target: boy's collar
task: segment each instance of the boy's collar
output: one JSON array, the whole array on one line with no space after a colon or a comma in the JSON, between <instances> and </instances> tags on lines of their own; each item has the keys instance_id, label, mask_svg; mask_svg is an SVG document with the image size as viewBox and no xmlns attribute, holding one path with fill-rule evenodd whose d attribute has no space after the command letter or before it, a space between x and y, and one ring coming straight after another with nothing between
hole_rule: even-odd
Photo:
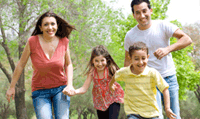
<instances>
[{"instance_id":1,"label":"boy's collar","mask_svg":"<svg viewBox=\"0 0 200 119\"><path fill-rule=\"evenodd\" d=\"M143 72L139 74L138 73L138 77L140 75L147 75L149 71L149 67L147 66L146 66ZM129 69L132 74L134 73L131 72L131 68L132 64L128 66ZM136 75L135 73L134 75Z\"/></svg>"}]
</instances>

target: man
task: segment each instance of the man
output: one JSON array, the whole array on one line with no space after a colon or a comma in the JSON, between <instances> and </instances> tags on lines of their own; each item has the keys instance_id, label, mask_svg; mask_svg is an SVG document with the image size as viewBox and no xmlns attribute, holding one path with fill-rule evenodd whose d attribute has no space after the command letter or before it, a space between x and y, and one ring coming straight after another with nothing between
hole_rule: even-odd
<instances>
[{"instance_id":1,"label":"man","mask_svg":"<svg viewBox=\"0 0 200 119\"><path fill-rule=\"evenodd\" d=\"M148 66L157 69L169 85L170 98L171 106L172 111L177 115L177 119L180 119L179 96L178 92L179 88L177 81L176 72L176 71L172 57L171 52L184 48L191 44L192 42L191 38L182 31L176 26L172 24L165 21L159 20L151 20L152 9L151 8L149 0L133 0L131 3L132 13L133 11L133 16L139 24L127 32L125 39L124 48L125 46L125 59L124 66L129 66L130 64L130 60L128 52L129 47L135 42L140 41L146 43L149 49L149 53L150 55L149 59ZM159 108L160 114L160 118L163 118L161 100L162 94L158 91L157 97L157 101L160 109ZM174 37L178 39L178 41L170 46L170 37Z\"/></svg>"}]
</instances>

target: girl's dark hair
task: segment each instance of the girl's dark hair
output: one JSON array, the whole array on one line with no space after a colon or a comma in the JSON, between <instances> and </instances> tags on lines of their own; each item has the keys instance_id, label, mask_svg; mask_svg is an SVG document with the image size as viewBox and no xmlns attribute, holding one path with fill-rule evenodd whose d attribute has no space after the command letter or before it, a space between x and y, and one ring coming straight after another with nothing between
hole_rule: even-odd
<instances>
[{"instance_id":1,"label":"girl's dark hair","mask_svg":"<svg viewBox=\"0 0 200 119\"><path fill-rule=\"evenodd\" d=\"M57 31L55 35L60 37L62 38L66 37L69 38L69 36L71 32L71 31L75 29L75 27L71 25L63 19L56 14L50 11L45 12L43 15L41 15L36 24L36 26L32 34L32 36L40 34L42 34L42 32L39 27L40 26L42 25L42 20L46 17L54 17L56 19L58 27Z\"/></svg>"},{"instance_id":2,"label":"girl's dark hair","mask_svg":"<svg viewBox=\"0 0 200 119\"><path fill-rule=\"evenodd\" d=\"M101 55L106 58L107 62L107 66L109 71L109 77L111 78L119 68L117 64L116 64L111 56L107 50L106 47L103 46L103 45L99 45L95 47L94 47L92 51L90 60L87 66L85 71L86 71L85 75L86 74L90 73L93 67L94 67L93 60L96 56L100 56Z\"/></svg>"},{"instance_id":3,"label":"girl's dark hair","mask_svg":"<svg viewBox=\"0 0 200 119\"><path fill-rule=\"evenodd\" d=\"M148 6L149 9L151 9L150 1L148 0L132 0L131 5L132 12L134 15L134 5L138 5L142 3L142 2L146 2Z\"/></svg>"},{"instance_id":4,"label":"girl's dark hair","mask_svg":"<svg viewBox=\"0 0 200 119\"><path fill-rule=\"evenodd\" d=\"M134 44L130 46L129 49L129 53L130 59L134 53L135 50L146 50L148 56L148 48L145 43L141 42L134 42L136 43L132 43Z\"/></svg>"}]
</instances>

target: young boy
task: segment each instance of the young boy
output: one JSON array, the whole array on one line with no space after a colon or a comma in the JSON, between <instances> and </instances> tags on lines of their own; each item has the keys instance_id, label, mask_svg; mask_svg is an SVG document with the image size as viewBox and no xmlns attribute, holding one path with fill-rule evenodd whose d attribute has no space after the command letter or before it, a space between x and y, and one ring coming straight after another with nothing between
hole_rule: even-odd
<instances>
[{"instance_id":1,"label":"young boy","mask_svg":"<svg viewBox=\"0 0 200 119\"><path fill-rule=\"evenodd\" d=\"M112 79L110 83L110 90L113 91L115 90L115 86L112 84L116 81L124 81L125 83L125 89L124 106L125 112L127 115L128 119L159 119L159 112L157 103L156 98L157 91L156 86L157 86L159 90L163 93L165 110L167 117L171 119L175 119L176 115L174 114L170 108L170 101L168 88L169 86L166 82L162 77L158 71L153 68L148 67L147 64L149 56L148 53L148 49L145 43L141 42L136 42L131 46L129 48L129 53L131 64L130 66L121 68L121 69L116 72Z\"/></svg>"}]
</instances>

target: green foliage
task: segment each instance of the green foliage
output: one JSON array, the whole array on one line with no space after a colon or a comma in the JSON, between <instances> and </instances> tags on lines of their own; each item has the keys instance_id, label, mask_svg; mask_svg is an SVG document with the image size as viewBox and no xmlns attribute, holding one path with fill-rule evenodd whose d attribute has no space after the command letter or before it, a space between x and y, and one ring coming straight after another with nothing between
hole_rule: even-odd
<instances>
[{"instance_id":1,"label":"green foliage","mask_svg":"<svg viewBox=\"0 0 200 119\"><path fill-rule=\"evenodd\" d=\"M172 52L173 59L175 63L177 73L177 77L179 84L179 95L180 99L186 100L187 96L188 95L185 95L188 90L193 91L197 90L196 89L197 84L199 84L200 77L200 73L196 71L195 70L195 66L193 62L192 61L192 57L188 55L190 55L193 49L193 45L192 45L178 51ZM171 21L172 23L177 25L177 26L181 28L181 23L176 20L175 21ZM174 44L177 40L175 38L171 38L171 44Z\"/></svg>"},{"instance_id":2,"label":"green foliage","mask_svg":"<svg viewBox=\"0 0 200 119\"><path fill-rule=\"evenodd\" d=\"M168 9L168 7L167 7L170 2L170 0L151 0L151 8L153 9L153 13L151 17L153 18L151 19L161 19L162 20L166 18L166 16L167 18L166 13Z\"/></svg>"},{"instance_id":3,"label":"green foliage","mask_svg":"<svg viewBox=\"0 0 200 119\"><path fill-rule=\"evenodd\" d=\"M111 33L111 37L112 41L109 43L108 48L108 49L111 53L113 58L118 65L119 67L123 67L124 65L124 56L125 52L124 47L124 39L127 32L128 31L134 26L138 23L137 22L133 17L132 15L129 15L127 19L120 19L116 22L117 26L118 27L113 27Z\"/></svg>"}]
</instances>

